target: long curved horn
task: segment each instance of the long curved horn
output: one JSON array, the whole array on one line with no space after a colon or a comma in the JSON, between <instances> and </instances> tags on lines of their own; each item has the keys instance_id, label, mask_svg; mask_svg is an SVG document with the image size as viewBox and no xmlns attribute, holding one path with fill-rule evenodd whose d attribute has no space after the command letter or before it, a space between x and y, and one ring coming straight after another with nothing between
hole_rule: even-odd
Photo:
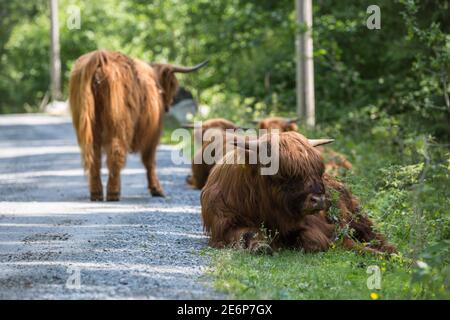
<instances>
[{"instance_id":1,"label":"long curved horn","mask_svg":"<svg viewBox=\"0 0 450 320\"><path fill-rule=\"evenodd\" d=\"M208 64L209 60L206 60L197 65L192 67L178 66L172 66L172 72L175 73L188 73L196 71L201 68L207 64Z\"/></svg>"},{"instance_id":2,"label":"long curved horn","mask_svg":"<svg viewBox=\"0 0 450 320\"><path fill-rule=\"evenodd\" d=\"M181 128L185 128L189 129L194 128L194 124L190 123L184 123L186 124L183 124L182 123Z\"/></svg>"},{"instance_id":3,"label":"long curved horn","mask_svg":"<svg viewBox=\"0 0 450 320\"><path fill-rule=\"evenodd\" d=\"M259 124L260 122L260 120L251 120L251 123L255 124Z\"/></svg>"},{"instance_id":4,"label":"long curved horn","mask_svg":"<svg viewBox=\"0 0 450 320\"><path fill-rule=\"evenodd\" d=\"M308 139L309 143L314 147L327 144L334 142L334 139Z\"/></svg>"}]
</instances>

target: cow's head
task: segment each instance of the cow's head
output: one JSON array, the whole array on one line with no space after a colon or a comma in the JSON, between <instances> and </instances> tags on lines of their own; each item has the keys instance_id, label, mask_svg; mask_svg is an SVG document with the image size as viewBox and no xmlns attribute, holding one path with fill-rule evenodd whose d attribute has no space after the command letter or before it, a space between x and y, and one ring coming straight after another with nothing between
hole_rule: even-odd
<instances>
[{"instance_id":1,"label":"cow's head","mask_svg":"<svg viewBox=\"0 0 450 320\"><path fill-rule=\"evenodd\" d=\"M201 68L209 62L205 61L193 67L189 67L179 66L168 64L161 64L157 63L151 64L152 68L155 70L158 81L159 88L161 93L165 111L168 112L171 105L172 105L173 99L177 92L179 85L175 73L188 73L196 71Z\"/></svg>"},{"instance_id":2,"label":"cow's head","mask_svg":"<svg viewBox=\"0 0 450 320\"><path fill-rule=\"evenodd\" d=\"M199 126L195 127L195 123L186 123L181 126L184 128L194 129L193 134L194 132L194 141L197 145L201 145L206 132L210 129L219 129L224 131L227 130L236 130L238 129L247 130L247 128L237 126L237 125L230 121L223 118L212 118L214 119L209 119L201 123L201 127Z\"/></svg>"},{"instance_id":3,"label":"cow's head","mask_svg":"<svg viewBox=\"0 0 450 320\"><path fill-rule=\"evenodd\" d=\"M333 139L320 139L316 140L308 139L302 135L294 131L278 133L271 132L257 139L245 141L244 148L251 153L261 149L268 150L272 159L278 158L278 171L272 175L260 176L265 186L265 190L270 193L272 199L274 199L292 215L301 215L314 213L328 208L329 204L325 197L325 190L323 180L323 176L325 169L323 160L321 154L315 147L333 142ZM258 160L255 166L260 172L261 166L268 166L263 164ZM242 143L235 144L242 147Z\"/></svg>"},{"instance_id":4,"label":"cow's head","mask_svg":"<svg viewBox=\"0 0 450 320\"><path fill-rule=\"evenodd\" d=\"M272 117L259 121L257 121L258 124L260 129L266 129L268 130L277 129L281 132L296 131L298 131L298 127L296 122L298 121L298 118L288 118L276 117Z\"/></svg>"}]
</instances>

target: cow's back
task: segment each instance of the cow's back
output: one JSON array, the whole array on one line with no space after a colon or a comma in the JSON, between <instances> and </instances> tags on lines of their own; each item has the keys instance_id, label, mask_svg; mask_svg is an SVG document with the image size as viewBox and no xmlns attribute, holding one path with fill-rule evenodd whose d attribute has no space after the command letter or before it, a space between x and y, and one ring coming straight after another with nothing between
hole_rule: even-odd
<instances>
[{"instance_id":1,"label":"cow's back","mask_svg":"<svg viewBox=\"0 0 450 320\"><path fill-rule=\"evenodd\" d=\"M93 75L92 86L94 94L96 119L100 119L95 130L101 131L101 145L109 145L113 139L120 139L126 146L129 151L140 151L146 147L148 140L155 139L155 134L160 131L159 124L162 111L160 96L153 69L146 63L136 59L132 59L122 53L97 50L81 57L79 60L83 63L90 59L99 58L95 56L101 55L97 69Z\"/></svg>"}]
</instances>

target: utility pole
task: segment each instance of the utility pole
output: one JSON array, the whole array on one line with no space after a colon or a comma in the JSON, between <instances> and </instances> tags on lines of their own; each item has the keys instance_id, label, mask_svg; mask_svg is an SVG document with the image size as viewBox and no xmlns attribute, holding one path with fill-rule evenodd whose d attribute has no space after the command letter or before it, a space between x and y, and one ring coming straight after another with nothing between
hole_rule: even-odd
<instances>
[{"instance_id":1,"label":"utility pole","mask_svg":"<svg viewBox=\"0 0 450 320\"><path fill-rule=\"evenodd\" d=\"M314 83L314 70L313 51L312 28L312 22L313 18L312 13L312 0L296 0L296 18L297 22L296 45L296 55L297 69L296 73L297 93L297 113L299 117L308 127L313 128L315 125L315 106ZM306 32L300 32L299 27L303 26L307 28Z\"/></svg>"},{"instance_id":2,"label":"utility pole","mask_svg":"<svg viewBox=\"0 0 450 320\"><path fill-rule=\"evenodd\" d=\"M49 0L50 2L51 23L50 40L50 56L51 94L51 101L59 100L61 97L61 67L60 54L59 33L58 10L58 0Z\"/></svg>"}]
</instances>

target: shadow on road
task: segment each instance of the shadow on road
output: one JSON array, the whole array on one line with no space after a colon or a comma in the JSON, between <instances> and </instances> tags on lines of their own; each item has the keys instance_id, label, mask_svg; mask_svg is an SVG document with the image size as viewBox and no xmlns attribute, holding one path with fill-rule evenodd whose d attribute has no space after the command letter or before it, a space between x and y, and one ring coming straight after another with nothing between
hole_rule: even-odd
<instances>
[{"instance_id":1,"label":"shadow on road","mask_svg":"<svg viewBox=\"0 0 450 320\"><path fill-rule=\"evenodd\" d=\"M189 171L189 166L174 166L170 160L172 147L160 146L157 156L157 173L167 194L167 198L153 198L148 194L145 170L137 155L130 155L122 175L122 202L89 202L87 182L82 169L78 148L70 120L41 116L0 117L0 270L0 298L6 299L19 298L81 298L90 299L113 298L210 298L218 294L204 283L203 271L207 263L207 258L198 254L208 243L203 233L200 216L199 191L193 190L186 185L185 178ZM72 274L79 271L81 284L79 289L70 288L65 285ZM103 181L105 186L107 172L103 170Z\"/></svg>"},{"instance_id":2,"label":"shadow on road","mask_svg":"<svg viewBox=\"0 0 450 320\"><path fill-rule=\"evenodd\" d=\"M44 119L40 118L37 124L31 123L27 125L18 124L14 120L12 125L5 121L0 121L0 201L59 201L88 201L89 195L86 176L81 166L81 160L75 136L70 120L59 123L45 123ZM138 155L128 155L126 168L122 171L123 201L159 201L152 199L147 190L146 172L140 160ZM158 175L162 181L163 186L170 188L179 179L183 180L182 184L184 187L184 179L188 172L186 167L175 167L171 165L170 155L173 149L163 146L158 149ZM107 181L107 170L103 159L102 179L105 189Z\"/></svg>"}]
</instances>

